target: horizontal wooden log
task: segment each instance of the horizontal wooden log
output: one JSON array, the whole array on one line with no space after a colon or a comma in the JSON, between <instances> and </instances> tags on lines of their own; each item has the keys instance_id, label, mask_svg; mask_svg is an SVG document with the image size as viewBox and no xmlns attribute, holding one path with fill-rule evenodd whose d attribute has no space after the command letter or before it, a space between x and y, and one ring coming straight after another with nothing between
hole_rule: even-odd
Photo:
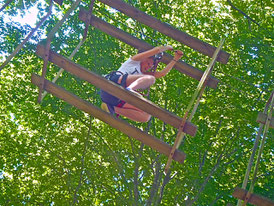
<instances>
[{"instance_id":1,"label":"horizontal wooden log","mask_svg":"<svg viewBox=\"0 0 274 206\"><path fill-rule=\"evenodd\" d=\"M141 98L131 92L116 84L112 82L107 80L103 77L92 72L64 57L51 51L49 53L49 60L53 63L67 71L80 78L87 81L97 87L106 91L123 100L160 119L166 123L171 125L174 127L179 128L181 124L182 119L168 111L161 108L148 100L144 98ZM195 136L197 129L195 125L188 121L184 128L184 132L192 136ZM36 51L37 55L43 57L46 51L44 46L38 45Z\"/></svg>"},{"instance_id":2,"label":"horizontal wooden log","mask_svg":"<svg viewBox=\"0 0 274 206\"><path fill-rule=\"evenodd\" d=\"M256 122L263 124L265 124L267 119L267 115L262 112L259 112L257 118ZM270 125L268 125L272 128L274 128L274 118L272 117L270 121Z\"/></svg>"},{"instance_id":3,"label":"horizontal wooden log","mask_svg":"<svg viewBox=\"0 0 274 206\"><path fill-rule=\"evenodd\" d=\"M151 16L128 4L121 0L98 0L105 4L109 5L109 6L118 10L127 15L148 26L184 44L210 57L212 57L216 48L207 43L204 42L194 37L193 37L186 33L181 31L166 23L164 23L157 19ZM217 60L218 61L224 64L226 64L228 61L230 54L222 50Z\"/></svg>"},{"instance_id":4,"label":"horizontal wooden log","mask_svg":"<svg viewBox=\"0 0 274 206\"><path fill-rule=\"evenodd\" d=\"M251 194L250 199L249 197L248 203L258 206L274 206L274 202L273 201L269 199L255 194ZM238 199L245 200L246 196L248 192L249 191L239 188L235 188L234 192L233 192L232 196Z\"/></svg>"},{"instance_id":5,"label":"horizontal wooden log","mask_svg":"<svg viewBox=\"0 0 274 206\"><path fill-rule=\"evenodd\" d=\"M88 102L71 93L51 82L45 79L44 85L44 89L48 92L61 99L81 110L95 117L108 124L112 127L117 129L129 136L136 139L150 147L167 156L171 150L171 146L157 138L146 133L139 129L134 127L123 120L117 118L102 110ZM174 156L174 160L180 163L184 162L186 156L182 151L177 150ZM42 77L32 73L32 83L40 87L42 81Z\"/></svg>"},{"instance_id":6,"label":"horizontal wooden log","mask_svg":"<svg viewBox=\"0 0 274 206\"><path fill-rule=\"evenodd\" d=\"M139 50L148 50L154 47L144 41L137 38L131 35L100 19L92 15L90 22L91 25L100 30L118 39L135 48ZM200 70L180 60L174 66L174 68L182 73L187 75L199 81L203 75L203 71ZM219 80L212 76L210 76L206 85L215 89L216 88L219 81ZM88 20L88 12L82 9L81 8L79 15L79 19L85 22ZM173 58L172 56L166 53L165 53L161 61L166 64L168 64Z\"/></svg>"}]
</instances>

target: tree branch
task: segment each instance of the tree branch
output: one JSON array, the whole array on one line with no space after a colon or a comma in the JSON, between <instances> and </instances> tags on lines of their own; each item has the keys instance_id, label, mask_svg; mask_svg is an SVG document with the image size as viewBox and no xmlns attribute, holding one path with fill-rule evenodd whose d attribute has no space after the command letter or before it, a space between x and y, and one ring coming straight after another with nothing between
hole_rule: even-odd
<instances>
[{"instance_id":1,"label":"tree branch","mask_svg":"<svg viewBox=\"0 0 274 206\"><path fill-rule=\"evenodd\" d=\"M14 0L9 0L1 7L0 12L1 12Z\"/></svg>"},{"instance_id":2,"label":"tree branch","mask_svg":"<svg viewBox=\"0 0 274 206\"><path fill-rule=\"evenodd\" d=\"M229 141L232 141L234 137L238 137L240 128L238 128L237 132L237 136L232 137L232 138L228 139L224 145L224 149L223 150L219 155L216 163L212 169L211 170L207 177L206 177L194 199L190 201L191 200L187 200L186 203L187 206L191 206L195 201L197 201L200 195L203 191L206 185L212 176L216 171L218 169L222 162L223 157L229 157L237 151L238 150L235 150L231 152L229 152L231 148L231 145L229 148L228 145ZM219 121L219 123L218 127L216 131L216 135L217 135L220 129L222 121L222 116Z\"/></svg>"},{"instance_id":3,"label":"tree branch","mask_svg":"<svg viewBox=\"0 0 274 206\"><path fill-rule=\"evenodd\" d=\"M211 177L217 169L219 166L221 162L223 155L223 153L221 153L218 158L216 163L212 169L211 170L209 174L204 181L201 186L198 192L194 198L194 199L185 205L190 206L199 198L200 195L203 191L207 183Z\"/></svg>"},{"instance_id":4,"label":"tree branch","mask_svg":"<svg viewBox=\"0 0 274 206\"><path fill-rule=\"evenodd\" d=\"M177 173L176 173L171 177L170 178L171 170L169 170L165 176L161 187L160 189L160 193L159 198L156 204L154 205L160 205L161 202L163 197L165 187L169 182L169 181L173 179Z\"/></svg>"},{"instance_id":5,"label":"tree branch","mask_svg":"<svg viewBox=\"0 0 274 206\"><path fill-rule=\"evenodd\" d=\"M73 198L73 202L72 205L75 205L77 202L77 194L82 184L83 174L84 169L85 165L84 162L85 164L85 157L87 149L89 138L91 132L92 126L92 117L90 117L90 123L87 136L84 144L84 149L81 159L81 166L80 177L79 179L77 188L75 190Z\"/></svg>"},{"instance_id":6,"label":"tree branch","mask_svg":"<svg viewBox=\"0 0 274 206\"><path fill-rule=\"evenodd\" d=\"M227 0L228 3L232 8L236 10L243 15L249 20L256 24L256 25L260 26L260 24L258 23L246 14L242 11L233 5L231 1L229 0Z\"/></svg>"},{"instance_id":7,"label":"tree branch","mask_svg":"<svg viewBox=\"0 0 274 206\"><path fill-rule=\"evenodd\" d=\"M1 72L1 71L11 60L22 48L26 43L40 27L44 22L50 15L52 11L52 7L53 5L52 0L50 2L49 10L48 12L37 25L28 35L21 43L22 44L19 44L13 52L13 53L9 55L5 61L0 67L0 74Z\"/></svg>"},{"instance_id":8,"label":"tree branch","mask_svg":"<svg viewBox=\"0 0 274 206\"><path fill-rule=\"evenodd\" d=\"M124 171L122 167L121 162L117 156L117 155L111 148L107 142L101 135L101 134L97 132L95 127L93 127L93 132L99 137L103 140L103 142L107 147L108 148L112 155L112 157L117 165L118 170L120 174L120 175L122 178L126 187L128 188L129 192L129 198L126 198L131 200L128 202L133 202L132 192L130 186L129 188L128 182L125 177Z\"/></svg>"},{"instance_id":9,"label":"tree branch","mask_svg":"<svg viewBox=\"0 0 274 206\"><path fill-rule=\"evenodd\" d=\"M138 205L139 199L140 197L138 189L139 182L138 177L139 179L139 159L141 158L144 146L143 142L140 146L138 156L138 158L134 150L134 147L133 142L131 138L129 138L130 140L131 145L133 153L135 165L134 172L134 196L135 204Z\"/></svg>"},{"instance_id":10,"label":"tree branch","mask_svg":"<svg viewBox=\"0 0 274 206\"><path fill-rule=\"evenodd\" d=\"M158 189L160 185L160 180L162 176L163 172L161 172L161 160L160 162L158 156L155 161L156 162L155 167L155 172L153 183L150 189L150 194L146 204L147 206L152 205L153 200L157 194L158 193ZM164 137L164 136L166 129L166 125L167 124L163 123L162 133L161 138L162 140Z\"/></svg>"},{"instance_id":11,"label":"tree branch","mask_svg":"<svg viewBox=\"0 0 274 206\"><path fill-rule=\"evenodd\" d=\"M135 162L134 177L134 192L135 204L138 205L140 197L139 190L138 191L139 181L139 169L140 165L139 164L139 160L141 159L143 152L144 144L143 142L140 146L138 156L136 156L134 150L133 153ZM148 132L151 126L151 118L145 130L145 132ZM131 138L130 139L131 145L132 147L132 151L134 148L134 146Z\"/></svg>"}]
</instances>

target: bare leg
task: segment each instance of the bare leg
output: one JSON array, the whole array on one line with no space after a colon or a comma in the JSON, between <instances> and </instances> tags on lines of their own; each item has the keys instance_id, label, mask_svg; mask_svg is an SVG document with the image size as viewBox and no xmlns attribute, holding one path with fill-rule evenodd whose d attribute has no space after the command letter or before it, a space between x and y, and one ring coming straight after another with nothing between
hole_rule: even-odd
<instances>
[{"instance_id":1,"label":"bare leg","mask_svg":"<svg viewBox=\"0 0 274 206\"><path fill-rule=\"evenodd\" d=\"M149 114L141 110L134 106L127 103L124 103L126 104L122 107L123 108L115 107L115 113L126 117L134 121L141 122L148 122L151 117ZM148 88L150 86L155 83L155 77L151 75L128 75L126 83L126 87L127 87L133 90L144 89ZM122 77L120 77L118 81L118 83L121 83Z\"/></svg>"},{"instance_id":2,"label":"bare leg","mask_svg":"<svg viewBox=\"0 0 274 206\"><path fill-rule=\"evenodd\" d=\"M116 113L120 115L124 116L134 121L143 122L148 122L151 117L149 114L135 107L134 106L127 103L125 103L125 104L122 108L116 107L115 108L115 113Z\"/></svg>"},{"instance_id":3,"label":"bare leg","mask_svg":"<svg viewBox=\"0 0 274 206\"><path fill-rule=\"evenodd\" d=\"M154 84L155 82L155 77L151 75L128 75L126 83L126 86L133 90L144 89L145 89ZM120 83L121 83L122 77L120 77L118 81Z\"/></svg>"}]
</instances>

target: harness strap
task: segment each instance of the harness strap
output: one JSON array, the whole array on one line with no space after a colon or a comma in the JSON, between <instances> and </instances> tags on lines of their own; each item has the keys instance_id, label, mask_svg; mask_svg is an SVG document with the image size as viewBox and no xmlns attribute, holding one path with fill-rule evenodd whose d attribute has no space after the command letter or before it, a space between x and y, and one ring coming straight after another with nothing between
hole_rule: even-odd
<instances>
[{"instance_id":1,"label":"harness strap","mask_svg":"<svg viewBox=\"0 0 274 206\"><path fill-rule=\"evenodd\" d=\"M126 88L126 80L128 76L128 74L124 74L126 75L123 75L121 82L121 86L125 88ZM119 103L116 107L122 108L126 102L122 100L121 99ZM119 117L119 114L116 114L116 117Z\"/></svg>"},{"instance_id":2,"label":"harness strap","mask_svg":"<svg viewBox=\"0 0 274 206\"><path fill-rule=\"evenodd\" d=\"M105 76L106 79L111 80L112 76L118 73L121 75L122 75L122 79L120 84L118 85L120 85L125 88L126 88L126 82L128 75L129 74L123 74L122 72L118 71L112 71L112 72L106 75ZM122 100L120 100L120 102L115 106L121 108L122 108L126 102ZM119 114L116 114L116 117L119 117ZM116 83L118 84L117 81Z\"/></svg>"},{"instance_id":3,"label":"harness strap","mask_svg":"<svg viewBox=\"0 0 274 206\"><path fill-rule=\"evenodd\" d=\"M122 87L126 88L126 80L128 76L128 74L126 74L122 76L121 85Z\"/></svg>"}]
</instances>

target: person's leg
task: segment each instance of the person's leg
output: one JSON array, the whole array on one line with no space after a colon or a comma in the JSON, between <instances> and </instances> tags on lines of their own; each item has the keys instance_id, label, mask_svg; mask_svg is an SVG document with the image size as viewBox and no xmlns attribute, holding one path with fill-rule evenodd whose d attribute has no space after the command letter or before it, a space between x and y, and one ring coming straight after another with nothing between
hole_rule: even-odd
<instances>
[{"instance_id":1,"label":"person's leg","mask_svg":"<svg viewBox=\"0 0 274 206\"><path fill-rule=\"evenodd\" d=\"M125 103L125 104L122 108L118 107L114 107L115 109L115 113L126 117L134 121L143 122L148 122L151 117L152 116L134 106L127 103ZM126 81L126 87L132 90L145 89L155 83L155 77L151 75L128 75ZM118 81L119 84L121 84L122 78L122 76L121 76Z\"/></svg>"},{"instance_id":2,"label":"person's leg","mask_svg":"<svg viewBox=\"0 0 274 206\"><path fill-rule=\"evenodd\" d=\"M114 107L115 111L115 113L126 117L134 121L143 122L148 122L150 120L151 116L151 115L135 107L134 106L127 103L125 103L125 104L122 108L118 107Z\"/></svg>"},{"instance_id":3,"label":"person's leg","mask_svg":"<svg viewBox=\"0 0 274 206\"><path fill-rule=\"evenodd\" d=\"M144 89L145 89L154 84L155 82L155 77L151 75L128 75L126 82L126 87L127 87L133 90ZM121 76L118 81L118 83L121 83L122 77L123 76Z\"/></svg>"}]
</instances>

